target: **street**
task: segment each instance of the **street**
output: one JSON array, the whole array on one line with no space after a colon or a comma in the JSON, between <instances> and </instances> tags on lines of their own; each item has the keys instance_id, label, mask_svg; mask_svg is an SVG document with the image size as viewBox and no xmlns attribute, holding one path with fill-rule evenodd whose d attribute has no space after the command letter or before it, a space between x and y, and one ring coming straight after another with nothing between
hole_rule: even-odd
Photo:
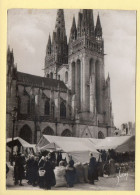
<instances>
[{"instance_id":1,"label":"street","mask_svg":"<svg viewBox=\"0 0 140 195\"><path fill-rule=\"evenodd\" d=\"M132 172L128 174L127 182L125 177L120 178L120 180L118 184L117 183L117 176L103 177L99 177L99 181L95 181L95 184L93 185L85 183L77 184L75 184L73 188L61 187L52 187L52 190L68 190L75 191L85 190L102 191L131 191L135 190L135 180L134 171L132 174ZM43 190L45 189L41 189L37 186L38 187L34 187L32 186L27 184L27 180L23 180L23 186L15 185L17 186L11 185L7 185L7 189L10 190Z\"/></svg>"}]
</instances>

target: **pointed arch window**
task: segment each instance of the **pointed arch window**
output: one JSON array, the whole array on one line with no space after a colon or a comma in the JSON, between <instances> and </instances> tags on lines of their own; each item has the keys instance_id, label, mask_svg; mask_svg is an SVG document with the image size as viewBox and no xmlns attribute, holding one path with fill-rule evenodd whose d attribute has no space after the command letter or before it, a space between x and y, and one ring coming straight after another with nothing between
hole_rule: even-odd
<instances>
[{"instance_id":1,"label":"pointed arch window","mask_svg":"<svg viewBox=\"0 0 140 195\"><path fill-rule=\"evenodd\" d=\"M65 75L65 83L69 82L68 81L68 72L66 70Z\"/></svg>"},{"instance_id":2,"label":"pointed arch window","mask_svg":"<svg viewBox=\"0 0 140 195\"><path fill-rule=\"evenodd\" d=\"M100 131L98 133L98 139L104 139L105 138L104 134Z\"/></svg>"},{"instance_id":3,"label":"pointed arch window","mask_svg":"<svg viewBox=\"0 0 140 195\"><path fill-rule=\"evenodd\" d=\"M27 114L30 114L30 97L27 102Z\"/></svg>"},{"instance_id":4,"label":"pointed arch window","mask_svg":"<svg viewBox=\"0 0 140 195\"><path fill-rule=\"evenodd\" d=\"M18 97L18 114L22 113L21 112L21 99L22 98Z\"/></svg>"},{"instance_id":5,"label":"pointed arch window","mask_svg":"<svg viewBox=\"0 0 140 195\"><path fill-rule=\"evenodd\" d=\"M31 109L31 113L34 114L35 110L35 98L34 95L31 99L31 108L30 105L28 108L30 112L30 107ZM28 100L28 104L29 106L29 101Z\"/></svg>"},{"instance_id":6,"label":"pointed arch window","mask_svg":"<svg viewBox=\"0 0 140 195\"><path fill-rule=\"evenodd\" d=\"M60 107L60 118L66 118L66 107L64 102L61 102Z\"/></svg>"},{"instance_id":7,"label":"pointed arch window","mask_svg":"<svg viewBox=\"0 0 140 195\"><path fill-rule=\"evenodd\" d=\"M29 114L30 112L30 97L26 91L25 90L21 96L18 96L18 113L21 114Z\"/></svg>"},{"instance_id":8,"label":"pointed arch window","mask_svg":"<svg viewBox=\"0 0 140 195\"><path fill-rule=\"evenodd\" d=\"M48 126L49 127L47 127L43 130L42 134L49 135L54 135L54 132L52 128Z\"/></svg>"},{"instance_id":9,"label":"pointed arch window","mask_svg":"<svg viewBox=\"0 0 140 195\"><path fill-rule=\"evenodd\" d=\"M54 118L55 114L55 105L53 101L51 105L51 110L52 118Z\"/></svg>"},{"instance_id":10,"label":"pointed arch window","mask_svg":"<svg viewBox=\"0 0 140 195\"><path fill-rule=\"evenodd\" d=\"M50 115L50 102L51 101L47 100L45 102L45 110L44 111L45 115Z\"/></svg>"},{"instance_id":11,"label":"pointed arch window","mask_svg":"<svg viewBox=\"0 0 140 195\"><path fill-rule=\"evenodd\" d=\"M72 137L72 134L70 130L69 129L65 129L62 133L61 136L68 137Z\"/></svg>"},{"instance_id":12,"label":"pointed arch window","mask_svg":"<svg viewBox=\"0 0 140 195\"><path fill-rule=\"evenodd\" d=\"M19 138L20 137L29 143L32 143L32 132L31 128L27 125L25 124L21 129L19 134Z\"/></svg>"}]
</instances>

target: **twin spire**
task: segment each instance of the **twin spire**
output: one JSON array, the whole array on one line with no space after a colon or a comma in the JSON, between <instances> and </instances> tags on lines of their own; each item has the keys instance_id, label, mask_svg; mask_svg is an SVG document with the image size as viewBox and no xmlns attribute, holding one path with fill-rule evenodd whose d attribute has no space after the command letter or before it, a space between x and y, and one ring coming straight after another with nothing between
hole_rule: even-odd
<instances>
[{"instance_id":1,"label":"twin spire","mask_svg":"<svg viewBox=\"0 0 140 195\"><path fill-rule=\"evenodd\" d=\"M46 67L47 67L52 63L56 63L58 67L63 64L67 64L68 54L68 50L67 39L65 27L64 13L63 9L58 9L57 12L55 27L52 37L52 42L51 40L51 36L49 35L46 51L45 66Z\"/></svg>"},{"instance_id":2,"label":"twin spire","mask_svg":"<svg viewBox=\"0 0 140 195\"><path fill-rule=\"evenodd\" d=\"M51 36L49 35L47 46L46 52L49 56L54 50L55 52L55 48L54 48L57 43L58 45L61 41L62 44L62 42L66 44L67 42L66 32L65 27L64 12L63 9L58 9L57 12L56 22L55 26L55 30L53 31L52 40L51 42Z\"/></svg>"},{"instance_id":3,"label":"twin spire","mask_svg":"<svg viewBox=\"0 0 140 195\"><path fill-rule=\"evenodd\" d=\"M96 36L101 37L102 37L102 29L99 15L98 13L97 19L95 31Z\"/></svg>"},{"instance_id":4,"label":"twin spire","mask_svg":"<svg viewBox=\"0 0 140 195\"><path fill-rule=\"evenodd\" d=\"M78 23L76 28L76 24L75 17L73 17L73 19L71 28L69 41L75 40L80 37L84 35L87 35L91 37L102 37L102 29L99 14L98 14L95 29L94 26L93 9L81 9L78 14ZM61 38L61 41L66 41L66 35L65 24L64 13L63 9L59 9L58 8L57 13L55 28L52 38L52 42L51 43L51 39L50 35L49 35L47 47L47 54L51 54L52 50L52 45L55 41L58 42Z\"/></svg>"},{"instance_id":5,"label":"twin spire","mask_svg":"<svg viewBox=\"0 0 140 195\"><path fill-rule=\"evenodd\" d=\"M102 30L99 14L98 15L95 30L94 27L94 22L93 13L92 9L82 9L84 10L80 10L80 12L78 14L78 22L77 27L76 29L75 18L73 18L73 21L70 34L70 42L72 39L72 37L74 41L76 36L78 38L85 35L92 37L102 37Z\"/></svg>"},{"instance_id":6,"label":"twin spire","mask_svg":"<svg viewBox=\"0 0 140 195\"><path fill-rule=\"evenodd\" d=\"M46 50L45 67L50 66L48 65L52 62L49 62L51 56L53 58L58 65L58 66L62 64L66 64L68 60L68 48L66 32L65 26L64 11L63 9L58 9L57 12L55 27L52 37L52 41L51 42L51 37L49 34L48 41ZM70 43L85 35L92 38L101 38L102 36L102 29L99 14L98 15L96 24L95 28L94 25L93 10L91 9L83 9L79 11L78 16L78 22L76 27L76 24L75 17L73 17L72 26L71 26L69 42Z\"/></svg>"}]
</instances>

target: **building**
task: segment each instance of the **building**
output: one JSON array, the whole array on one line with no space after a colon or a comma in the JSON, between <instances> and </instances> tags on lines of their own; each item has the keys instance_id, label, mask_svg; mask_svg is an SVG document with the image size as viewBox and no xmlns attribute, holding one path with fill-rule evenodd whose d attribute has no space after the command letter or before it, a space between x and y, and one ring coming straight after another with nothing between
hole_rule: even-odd
<instances>
[{"instance_id":1,"label":"building","mask_svg":"<svg viewBox=\"0 0 140 195\"><path fill-rule=\"evenodd\" d=\"M123 123L121 126L121 135L135 135L135 123L129 122L127 123Z\"/></svg>"},{"instance_id":2,"label":"building","mask_svg":"<svg viewBox=\"0 0 140 195\"><path fill-rule=\"evenodd\" d=\"M13 51L8 48L7 57L7 137L12 137L12 127L13 123L11 113L12 107L17 107L18 112L15 127L14 136L19 136L31 143L36 143L40 138L42 134L65 136L88 137L103 138L111 135L114 128L112 112L112 104L110 94L110 79L109 74L106 80L105 78L104 51L104 41L102 35L102 29L99 15L98 15L96 24L94 27L93 11L89 9L80 10L78 16L78 25L76 26L75 17L73 19L68 43L65 27L64 10L62 9L57 10L57 15L55 27L52 38L49 35L46 51L44 73L44 77L27 74L22 72L18 72L15 64Z\"/></svg>"}]
</instances>

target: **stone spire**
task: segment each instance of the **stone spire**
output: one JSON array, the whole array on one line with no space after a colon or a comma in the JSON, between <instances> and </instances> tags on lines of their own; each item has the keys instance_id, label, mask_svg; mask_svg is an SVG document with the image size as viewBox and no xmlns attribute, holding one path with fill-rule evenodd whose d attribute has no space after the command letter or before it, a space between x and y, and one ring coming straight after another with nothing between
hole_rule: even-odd
<instances>
[{"instance_id":1,"label":"stone spire","mask_svg":"<svg viewBox=\"0 0 140 195\"><path fill-rule=\"evenodd\" d=\"M102 37L102 29L99 15L98 13L97 20L95 30L95 36L98 37Z\"/></svg>"},{"instance_id":2,"label":"stone spire","mask_svg":"<svg viewBox=\"0 0 140 195\"><path fill-rule=\"evenodd\" d=\"M61 39L60 38L64 40L66 36L65 23L64 17L64 13L63 9L58 9L57 12L56 22L55 26L55 30L57 37L57 39Z\"/></svg>"},{"instance_id":3,"label":"stone spire","mask_svg":"<svg viewBox=\"0 0 140 195\"><path fill-rule=\"evenodd\" d=\"M70 41L76 40L77 36L77 30L76 26L75 17L73 17L73 20L70 34Z\"/></svg>"},{"instance_id":4,"label":"stone spire","mask_svg":"<svg viewBox=\"0 0 140 195\"><path fill-rule=\"evenodd\" d=\"M50 55L51 53L51 39L50 35L49 35L47 47L46 52L47 55Z\"/></svg>"},{"instance_id":5,"label":"stone spire","mask_svg":"<svg viewBox=\"0 0 140 195\"><path fill-rule=\"evenodd\" d=\"M94 11L90 10L90 14L89 18L90 24L90 32L91 34L89 35L94 36L94 21L93 12Z\"/></svg>"},{"instance_id":6,"label":"stone spire","mask_svg":"<svg viewBox=\"0 0 140 195\"><path fill-rule=\"evenodd\" d=\"M49 74L53 71L53 74L55 74L57 79L57 69L63 64L67 64L68 62L68 50L67 39L65 27L64 13L63 9L59 9L57 10L56 19L55 28L53 32L52 39L52 43L49 35L48 42L46 51L45 64L45 68L44 70L45 76Z\"/></svg>"},{"instance_id":7,"label":"stone spire","mask_svg":"<svg viewBox=\"0 0 140 195\"><path fill-rule=\"evenodd\" d=\"M13 48L12 51L10 51L10 47L8 45L7 56L7 64L11 66L12 65L14 65L14 59Z\"/></svg>"},{"instance_id":8,"label":"stone spire","mask_svg":"<svg viewBox=\"0 0 140 195\"><path fill-rule=\"evenodd\" d=\"M79 27L81 23L81 30L80 28L81 32L81 36L82 35L94 36L94 25L93 14L93 10L91 9L83 9L83 10L79 12L78 25ZM82 17L81 15L82 13Z\"/></svg>"},{"instance_id":9,"label":"stone spire","mask_svg":"<svg viewBox=\"0 0 140 195\"><path fill-rule=\"evenodd\" d=\"M78 19L77 32L77 36L80 37L81 37L81 27L82 19L82 15L81 10L78 14Z\"/></svg>"}]
</instances>

